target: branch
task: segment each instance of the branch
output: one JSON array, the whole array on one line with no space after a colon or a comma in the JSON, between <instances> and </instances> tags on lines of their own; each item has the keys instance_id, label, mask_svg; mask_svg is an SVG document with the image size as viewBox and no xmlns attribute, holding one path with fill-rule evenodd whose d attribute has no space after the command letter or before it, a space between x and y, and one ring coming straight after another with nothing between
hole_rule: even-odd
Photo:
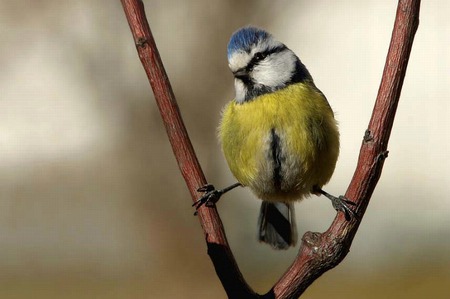
<instances>
[{"instance_id":1,"label":"branch","mask_svg":"<svg viewBox=\"0 0 450 299\"><path fill-rule=\"evenodd\" d=\"M339 264L348 252L360 222L356 220L346 221L342 213L338 213L329 229L323 233L305 232L297 258L287 271L269 292L263 296L257 295L248 285L242 276L228 244L222 223L215 207L209 208L201 207L198 214L204 232L211 260L229 298L298 298L312 282L325 272ZM399 0L394 28L381 83L372 116L361 147L357 168L346 193L347 197L357 203L357 212L361 221L371 196L380 176L387 153L387 145L392 127L412 44L419 20L420 0ZM151 85L171 144L181 172L185 180L194 202L198 196L197 189L206 183L205 177L198 162L184 125L171 87L146 18L142 0L121 0L134 40L138 53Z\"/></svg>"},{"instance_id":2,"label":"branch","mask_svg":"<svg viewBox=\"0 0 450 299\"><path fill-rule=\"evenodd\" d=\"M138 54L146 73L153 91L170 142L180 170L190 192L193 201L195 202L200 194L196 190L207 183L195 153L186 130L171 86L163 65L145 14L144 6L141 0L121 0L134 40ZM215 207L207 208L203 207L198 210L198 216L205 235L209 254L217 273L229 296L235 298L241 298L250 294L256 295L246 283L238 267L227 241L223 225Z\"/></svg>"},{"instance_id":3,"label":"branch","mask_svg":"<svg viewBox=\"0 0 450 299\"><path fill-rule=\"evenodd\" d=\"M384 161L388 154L387 147L397 108L415 33L419 23L420 0L399 0L393 31L380 86L370 122L363 139L358 162L354 175L345 195L357 204L357 213L361 219L369 203L370 198L380 177ZM308 286L323 273L339 264L345 257L349 251L353 239L361 221L354 220L347 222L342 213L338 213L329 229L322 234L308 232L303 236L301 246L297 258L288 270L273 288L275 298L298 298Z\"/></svg>"}]
</instances>

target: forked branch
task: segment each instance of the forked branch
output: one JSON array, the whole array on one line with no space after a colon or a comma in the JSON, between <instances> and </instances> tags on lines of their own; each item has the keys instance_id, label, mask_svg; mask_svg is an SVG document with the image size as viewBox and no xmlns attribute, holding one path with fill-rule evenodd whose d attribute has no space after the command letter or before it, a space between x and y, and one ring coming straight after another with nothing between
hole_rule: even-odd
<instances>
[{"instance_id":1,"label":"forked branch","mask_svg":"<svg viewBox=\"0 0 450 299\"><path fill-rule=\"evenodd\" d=\"M303 237L298 256L294 262L282 277L266 295L258 295L248 286L239 269L228 244L222 223L215 207L199 209L198 215L205 235L210 258L229 298L298 298L313 281L328 270L339 264L347 254L381 173L384 161L387 156L387 147L415 34L419 23L420 0L399 0L391 41L381 82L372 116L367 130L364 135L356 170L346 193L346 197L357 203L358 220L346 221L342 213L338 213L329 229L323 233L306 232ZM155 42L146 18L142 0L121 0L134 40L138 53L151 85L171 144L181 172L185 180L193 201L197 200L198 194L196 190L207 183L197 159L183 122L169 81L160 58Z\"/></svg>"}]
</instances>

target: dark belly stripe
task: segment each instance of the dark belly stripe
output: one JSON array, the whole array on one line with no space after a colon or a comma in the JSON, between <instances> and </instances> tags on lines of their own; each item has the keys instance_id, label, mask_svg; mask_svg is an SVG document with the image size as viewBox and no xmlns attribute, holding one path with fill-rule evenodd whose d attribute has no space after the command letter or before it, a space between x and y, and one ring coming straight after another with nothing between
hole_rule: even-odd
<instances>
[{"instance_id":1,"label":"dark belly stripe","mask_svg":"<svg viewBox=\"0 0 450 299\"><path fill-rule=\"evenodd\" d=\"M274 128L272 128L271 131L271 151L273 163L273 177L274 185L276 189L281 189L282 176L281 174L282 160L282 156L280 142L280 138L276 133Z\"/></svg>"}]
</instances>

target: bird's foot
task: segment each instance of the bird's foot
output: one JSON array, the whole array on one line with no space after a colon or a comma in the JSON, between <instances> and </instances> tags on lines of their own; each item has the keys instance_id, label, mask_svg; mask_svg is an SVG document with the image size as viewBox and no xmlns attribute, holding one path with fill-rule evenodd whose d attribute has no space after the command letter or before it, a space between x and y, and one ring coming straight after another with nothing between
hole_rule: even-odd
<instances>
[{"instance_id":1,"label":"bird's foot","mask_svg":"<svg viewBox=\"0 0 450 299\"><path fill-rule=\"evenodd\" d=\"M198 192L202 192L205 194L192 204L192 206L196 208L194 215L198 215L198 209L203 205L207 206L208 207L214 206L214 205L220 198L223 195L224 191L222 190L216 190L214 186L211 184L207 184L197 189Z\"/></svg>"},{"instance_id":2,"label":"bird's foot","mask_svg":"<svg viewBox=\"0 0 450 299\"><path fill-rule=\"evenodd\" d=\"M339 212L340 211L344 213L346 221L350 221L353 217L353 219L358 219L358 215L349 207L352 206L356 206L356 203L353 202L349 200L349 199L342 195L338 197L332 195L326 192L320 188L315 186L314 191L315 193L319 193L325 196L329 199L331 200L334 209Z\"/></svg>"},{"instance_id":3,"label":"bird's foot","mask_svg":"<svg viewBox=\"0 0 450 299\"><path fill-rule=\"evenodd\" d=\"M330 195L329 197L327 196L331 201L334 209L339 212L340 211L344 213L346 221L350 221L352 218L357 219L358 219L357 214L348 206L355 206L357 205L353 202L349 200L344 196L342 196L342 195L338 197Z\"/></svg>"}]
</instances>

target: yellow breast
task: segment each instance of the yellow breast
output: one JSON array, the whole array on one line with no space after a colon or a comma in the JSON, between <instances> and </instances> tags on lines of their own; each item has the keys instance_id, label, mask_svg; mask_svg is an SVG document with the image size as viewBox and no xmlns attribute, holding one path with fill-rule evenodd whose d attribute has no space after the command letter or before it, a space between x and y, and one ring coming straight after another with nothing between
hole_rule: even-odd
<instances>
[{"instance_id":1,"label":"yellow breast","mask_svg":"<svg viewBox=\"0 0 450 299\"><path fill-rule=\"evenodd\" d=\"M238 181L245 186L249 186L258 197L265 200L286 201L300 199L311 192L314 185L321 187L329 181L334 170L339 151L339 135L332 111L325 97L312 84L304 83L298 83L272 93L266 94L244 103L231 102L225 107L219 129L219 136L223 151L231 171Z\"/></svg>"}]
</instances>

